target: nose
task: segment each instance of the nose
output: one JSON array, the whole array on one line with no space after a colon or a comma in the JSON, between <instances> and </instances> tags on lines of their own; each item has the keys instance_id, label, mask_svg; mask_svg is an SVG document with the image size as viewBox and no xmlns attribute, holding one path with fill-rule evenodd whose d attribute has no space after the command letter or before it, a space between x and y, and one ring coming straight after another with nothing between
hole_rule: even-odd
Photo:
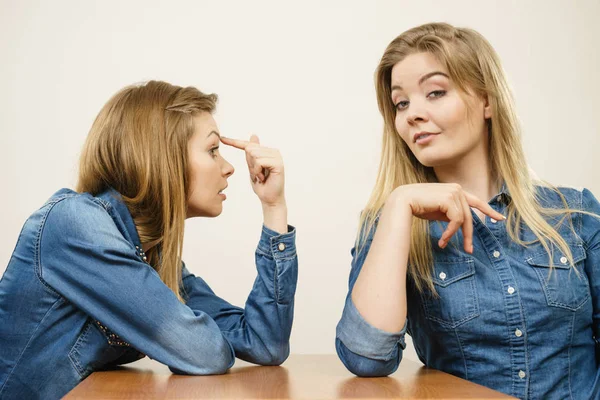
<instances>
[{"instance_id":1,"label":"nose","mask_svg":"<svg viewBox=\"0 0 600 400\"><path fill-rule=\"evenodd\" d=\"M421 122L428 122L428 117L427 112L425 108L421 103L417 101L410 102L407 115L407 122L412 125Z\"/></svg>"},{"instance_id":2,"label":"nose","mask_svg":"<svg viewBox=\"0 0 600 400\"><path fill-rule=\"evenodd\" d=\"M225 178L229 178L235 171L233 165L223 158L223 160L222 173Z\"/></svg>"}]
</instances>

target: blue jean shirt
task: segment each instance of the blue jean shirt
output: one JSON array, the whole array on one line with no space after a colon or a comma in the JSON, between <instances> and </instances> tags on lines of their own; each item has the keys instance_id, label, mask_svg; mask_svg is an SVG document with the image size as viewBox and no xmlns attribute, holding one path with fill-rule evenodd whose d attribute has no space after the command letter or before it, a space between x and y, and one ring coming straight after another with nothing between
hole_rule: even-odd
<instances>
[{"instance_id":1,"label":"blue jean shirt","mask_svg":"<svg viewBox=\"0 0 600 400\"><path fill-rule=\"evenodd\" d=\"M372 326L362 317L353 304L350 294L370 248L375 228L368 234L365 246L359 252L352 250L353 259L349 282L349 291L342 317L337 327L336 348L340 359L350 371L360 376L383 376L393 373L399 365L405 345L404 337L406 332L411 335L418 358L426 365L522 399L586 399L599 398L600 322L600 219L579 213L572 216L572 228L567 219L559 227L559 232L571 249L578 275L558 249L553 247L552 261L539 242L525 247L514 243L508 235L504 221L496 221L487 217L483 222L474 214L474 251L472 255L463 251L461 231L444 250L436 245L447 223L431 222L430 227L434 261L433 281L439 297L434 297L430 292L418 293L409 278L407 285L407 323L399 333L389 333ZM600 215L600 204L588 190L560 189L571 207ZM547 207L561 208L563 204L558 195L548 189L538 188L539 199ZM511 195L504 189L488 203L497 211L505 214ZM528 228L522 228L521 238L528 241L536 238ZM561 218L553 217L548 219L553 226ZM551 260L555 268L549 276Z\"/></svg>"},{"instance_id":2,"label":"blue jean shirt","mask_svg":"<svg viewBox=\"0 0 600 400\"><path fill-rule=\"evenodd\" d=\"M202 278L194 276L183 266L183 294L186 304L181 303L150 265L145 263L140 241L130 213L117 192L108 191L96 197L62 189L24 223L15 249L0 284L0 397L9 399L60 398L92 372L135 361L146 355L168 366L176 374L222 374L233 365L235 357L260 365L279 365L288 357L297 277L297 261L294 228L281 235L264 226L255 255L258 275L244 308L235 307L217 296Z\"/></svg>"}]
</instances>

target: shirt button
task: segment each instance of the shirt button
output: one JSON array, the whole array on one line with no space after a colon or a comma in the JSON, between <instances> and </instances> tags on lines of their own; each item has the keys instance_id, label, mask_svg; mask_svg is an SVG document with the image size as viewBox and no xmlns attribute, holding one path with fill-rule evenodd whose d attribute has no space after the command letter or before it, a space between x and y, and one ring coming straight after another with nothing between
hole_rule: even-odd
<instances>
[{"instance_id":1,"label":"shirt button","mask_svg":"<svg viewBox=\"0 0 600 400\"><path fill-rule=\"evenodd\" d=\"M525 378L526 375L524 371L520 370L518 374L521 379Z\"/></svg>"},{"instance_id":2,"label":"shirt button","mask_svg":"<svg viewBox=\"0 0 600 400\"><path fill-rule=\"evenodd\" d=\"M497 220L493 219L495 218L490 218L490 220L493 224L497 223Z\"/></svg>"},{"instance_id":3,"label":"shirt button","mask_svg":"<svg viewBox=\"0 0 600 400\"><path fill-rule=\"evenodd\" d=\"M509 286L507 290L507 291L509 294L513 294L515 291L515 289L511 286Z\"/></svg>"},{"instance_id":4,"label":"shirt button","mask_svg":"<svg viewBox=\"0 0 600 400\"><path fill-rule=\"evenodd\" d=\"M498 251L494 251L493 254L494 258L496 258L500 257L500 252Z\"/></svg>"},{"instance_id":5,"label":"shirt button","mask_svg":"<svg viewBox=\"0 0 600 400\"><path fill-rule=\"evenodd\" d=\"M279 251L284 251L286 247L284 243L279 243L278 247Z\"/></svg>"},{"instance_id":6,"label":"shirt button","mask_svg":"<svg viewBox=\"0 0 600 400\"><path fill-rule=\"evenodd\" d=\"M442 272L439 274L439 278L442 280L445 280L447 276L444 272Z\"/></svg>"},{"instance_id":7,"label":"shirt button","mask_svg":"<svg viewBox=\"0 0 600 400\"><path fill-rule=\"evenodd\" d=\"M522 336L522 331L520 329L516 329L515 334L515 336L520 337Z\"/></svg>"},{"instance_id":8,"label":"shirt button","mask_svg":"<svg viewBox=\"0 0 600 400\"><path fill-rule=\"evenodd\" d=\"M560 258L560 262L563 264L566 264L568 260L567 258L563 256L563 257Z\"/></svg>"}]
</instances>

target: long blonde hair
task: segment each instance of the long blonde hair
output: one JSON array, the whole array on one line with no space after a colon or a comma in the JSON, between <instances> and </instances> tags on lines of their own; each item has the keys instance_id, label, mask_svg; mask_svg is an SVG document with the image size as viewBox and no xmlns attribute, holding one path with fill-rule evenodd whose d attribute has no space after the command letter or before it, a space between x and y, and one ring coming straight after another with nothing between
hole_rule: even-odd
<instances>
[{"instance_id":1,"label":"long blonde hair","mask_svg":"<svg viewBox=\"0 0 600 400\"><path fill-rule=\"evenodd\" d=\"M380 211L391 192L400 185L431 182L436 180L432 168L422 166L395 130L395 109L391 99L391 69L410 54L425 52L431 53L446 67L451 79L462 94L472 93L488 100L492 114L488 127L490 134L489 149L493 178L498 182L504 182L513 200L507 208L507 230L512 240L522 245L530 245L519 238L519 227L523 223L528 226L549 254L551 243L557 246L573 265L573 258L568 245L555 228L546 221L543 215L563 215L558 226L567 215L578 210L570 210L564 197L557 188L542 182L534 182L530 175L521 143L520 128L513 105L513 99L497 54L485 38L473 29L457 28L445 23L429 23L406 31L391 42L386 49L377 68L375 76L378 105L384 120L382 151L376 184L360 219L357 247L363 246L368 232L372 230ZM427 288L435 293L432 277L433 260L432 247L429 237L429 222L422 219L414 218L410 240L409 273L417 290L421 291ZM550 209L542 207L536 198L536 184L547 186L559 195L565 209Z\"/></svg>"},{"instance_id":2,"label":"long blonde hair","mask_svg":"<svg viewBox=\"0 0 600 400\"><path fill-rule=\"evenodd\" d=\"M216 94L205 94L193 87L181 87L158 81L151 81L144 84L128 86L117 93L106 103L94 121L81 154L77 190L95 195L109 188L119 191L132 216L142 243L157 242L147 253L148 262L159 274L163 282L183 301L180 293L181 275L181 257L188 196L188 141L194 132L193 115L204 112L212 113L215 109L217 98Z\"/></svg>"}]
</instances>

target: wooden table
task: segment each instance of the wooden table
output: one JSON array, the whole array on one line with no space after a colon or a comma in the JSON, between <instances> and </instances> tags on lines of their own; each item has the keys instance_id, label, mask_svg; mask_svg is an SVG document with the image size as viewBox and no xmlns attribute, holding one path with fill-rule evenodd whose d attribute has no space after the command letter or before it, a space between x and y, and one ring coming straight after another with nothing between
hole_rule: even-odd
<instances>
[{"instance_id":1,"label":"wooden table","mask_svg":"<svg viewBox=\"0 0 600 400\"><path fill-rule=\"evenodd\" d=\"M413 361L403 360L397 372L386 378L358 378L347 371L336 355L292 355L281 367L260 367L236 359L236 364L227 374L218 376L183 376L171 374L167 367L147 358L113 371L96 372L82 382L67 395L65 399L184 399L188 398L209 399L351 399L399 398L420 399L428 398L441 399L498 399L510 397L495 391L439 371L426 368Z\"/></svg>"}]
</instances>

